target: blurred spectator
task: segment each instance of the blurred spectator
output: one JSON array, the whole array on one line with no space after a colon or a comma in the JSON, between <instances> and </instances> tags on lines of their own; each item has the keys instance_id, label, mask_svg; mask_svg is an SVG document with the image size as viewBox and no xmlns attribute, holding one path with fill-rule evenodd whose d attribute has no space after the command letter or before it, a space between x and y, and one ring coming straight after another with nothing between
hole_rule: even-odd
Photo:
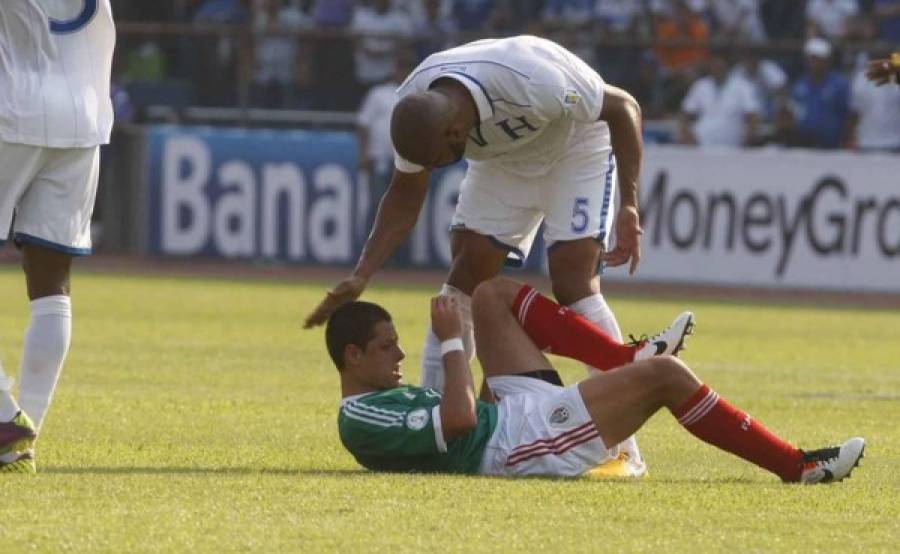
<instances>
[{"instance_id":1,"label":"blurred spectator","mask_svg":"<svg viewBox=\"0 0 900 554\"><path fill-rule=\"evenodd\" d=\"M630 0L597 0L594 9L594 32L596 36L609 42L600 46L596 53L596 69L609 83L621 83L625 86L642 78L641 73L641 59L645 49L627 43L638 37L649 38L651 29L649 26L639 27L638 21L650 21L650 17L644 17L645 2ZM653 57L653 63L658 68L655 57Z\"/></svg>"},{"instance_id":2,"label":"blurred spectator","mask_svg":"<svg viewBox=\"0 0 900 554\"><path fill-rule=\"evenodd\" d=\"M125 78L127 81L156 82L163 80L166 74L166 66L165 59L159 46L154 40L146 40L136 48L131 50L126 54L125 69Z\"/></svg>"},{"instance_id":3,"label":"blurred spectator","mask_svg":"<svg viewBox=\"0 0 900 554\"><path fill-rule=\"evenodd\" d=\"M779 64L770 59L760 57L756 49L745 49L742 54L740 63L735 67L734 72L751 84L758 102L761 107L763 119L770 121L774 118L776 103L786 96L788 79L786 74Z\"/></svg>"},{"instance_id":4,"label":"blurred spectator","mask_svg":"<svg viewBox=\"0 0 900 554\"><path fill-rule=\"evenodd\" d=\"M900 151L900 88L894 86L888 87L879 86L867 78L864 70L856 73L852 82L850 97L850 115L848 125L848 147L865 151ZM881 52L885 57L888 53Z\"/></svg>"},{"instance_id":5,"label":"blurred spectator","mask_svg":"<svg viewBox=\"0 0 900 554\"><path fill-rule=\"evenodd\" d=\"M724 56L717 53L712 56L709 62L709 75L701 78L691 86L683 102L679 128L680 142L705 146L738 146L757 143L758 126L761 109L751 84L737 72L729 72L728 62Z\"/></svg>"},{"instance_id":6,"label":"blurred spectator","mask_svg":"<svg viewBox=\"0 0 900 554\"><path fill-rule=\"evenodd\" d=\"M449 15L450 4L441 0L423 0L423 18L414 23L415 47L418 60L422 60L431 54L454 46L457 42L456 34L458 30L454 20Z\"/></svg>"},{"instance_id":7,"label":"blurred spectator","mask_svg":"<svg viewBox=\"0 0 900 554\"><path fill-rule=\"evenodd\" d=\"M285 5L282 0L261 0L255 7L253 18L254 46L253 85L251 91L254 105L270 108L283 108L287 106L289 97L296 85L298 51L300 44L299 38L288 33L302 29L312 28L312 18L291 5Z\"/></svg>"},{"instance_id":8,"label":"blurred spectator","mask_svg":"<svg viewBox=\"0 0 900 554\"><path fill-rule=\"evenodd\" d=\"M808 0L806 8L806 20L810 28L808 32L810 36L818 36L826 38L832 41L839 40L845 37L849 31L852 20L859 12L859 6L857 0Z\"/></svg>"},{"instance_id":9,"label":"blurred spectator","mask_svg":"<svg viewBox=\"0 0 900 554\"><path fill-rule=\"evenodd\" d=\"M397 99L396 90L414 67L414 61L410 52L400 51L397 56L392 78L386 82L371 88L365 96L357 114L357 134L359 149L359 172L366 177L370 191L368 216L364 229L370 229L381 197L389 184L394 169L394 152L390 134L390 124L392 111Z\"/></svg>"},{"instance_id":10,"label":"blurred spectator","mask_svg":"<svg viewBox=\"0 0 900 554\"><path fill-rule=\"evenodd\" d=\"M641 55L637 64L636 73L632 75L623 83L623 87L631 93L641 106L643 116L645 120L662 119L668 115L668 107L675 103L667 99L666 91L663 80L659 78L659 66L655 56L652 51L648 50ZM679 102L682 97L678 97Z\"/></svg>"},{"instance_id":11,"label":"blurred spectator","mask_svg":"<svg viewBox=\"0 0 900 554\"><path fill-rule=\"evenodd\" d=\"M597 67L596 44L596 32L594 28L594 0L545 0L541 16L545 35L568 49L592 67Z\"/></svg>"},{"instance_id":12,"label":"blurred spectator","mask_svg":"<svg viewBox=\"0 0 900 554\"><path fill-rule=\"evenodd\" d=\"M692 71L699 63L708 59L709 30L703 19L689 4L686 0L673 0L671 15L663 15L656 24L656 38L662 42L670 41L686 43L685 45L668 45L662 44L657 47L657 56L664 68L672 72L679 72Z\"/></svg>"},{"instance_id":13,"label":"blurred spectator","mask_svg":"<svg viewBox=\"0 0 900 554\"><path fill-rule=\"evenodd\" d=\"M496 25L498 16L500 17L497 0L453 0L451 13L461 31L466 32L477 32L490 31L494 29ZM463 38L464 42L470 40Z\"/></svg>"},{"instance_id":14,"label":"blurred spectator","mask_svg":"<svg viewBox=\"0 0 900 554\"><path fill-rule=\"evenodd\" d=\"M900 44L900 0L876 0L874 7L874 16L878 24L878 37L884 40L894 43L895 45Z\"/></svg>"},{"instance_id":15,"label":"blurred spectator","mask_svg":"<svg viewBox=\"0 0 900 554\"><path fill-rule=\"evenodd\" d=\"M349 38L342 34L350 24L353 14L353 0L316 0L313 10L313 20L316 30L322 33L315 42L312 73L315 77L316 88L315 93L316 107L325 110L352 110L357 101L356 87L347 85L353 66L353 45Z\"/></svg>"},{"instance_id":16,"label":"blurred spectator","mask_svg":"<svg viewBox=\"0 0 900 554\"><path fill-rule=\"evenodd\" d=\"M757 42L764 40L766 36L759 10L759 0L716 0L710 4L711 9L716 26L716 35L728 40L749 40Z\"/></svg>"},{"instance_id":17,"label":"blurred spectator","mask_svg":"<svg viewBox=\"0 0 900 554\"><path fill-rule=\"evenodd\" d=\"M236 84L242 82L239 74L241 53L236 40L232 35L220 35L216 36L205 36L200 40L188 44L186 52L194 61L193 75L199 98L203 104L217 105L234 105L238 99ZM195 23L240 25L249 23L251 15L249 9L250 0L206 0L199 7L193 18Z\"/></svg>"},{"instance_id":18,"label":"blurred spectator","mask_svg":"<svg viewBox=\"0 0 900 554\"><path fill-rule=\"evenodd\" d=\"M837 71L832 70L832 47L828 41L818 37L809 39L804 46L804 51L807 61L807 72L796 81L791 92L792 107L795 114L797 130L807 143L814 147L831 149L840 147L844 142L849 105L849 84L847 78Z\"/></svg>"},{"instance_id":19,"label":"blurred spectator","mask_svg":"<svg viewBox=\"0 0 900 554\"><path fill-rule=\"evenodd\" d=\"M369 6L359 6L355 9L350 27L355 34L355 75L357 83L362 87L361 92L367 90L372 86L384 82L392 76L396 63L396 54L399 46L397 42L411 39L413 30L411 21L406 14L392 7L390 0L373 0Z\"/></svg>"}]
</instances>

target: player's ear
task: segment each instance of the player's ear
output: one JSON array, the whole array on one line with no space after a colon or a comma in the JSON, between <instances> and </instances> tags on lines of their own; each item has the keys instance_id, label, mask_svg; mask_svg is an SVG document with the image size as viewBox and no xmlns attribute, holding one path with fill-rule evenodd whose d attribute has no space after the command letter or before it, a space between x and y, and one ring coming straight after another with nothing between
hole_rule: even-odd
<instances>
[{"instance_id":1,"label":"player's ear","mask_svg":"<svg viewBox=\"0 0 900 554\"><path fill-rule=\"evenodd\" d=\"M463 123L455 122L448 126L445 133L445 137L448 142L454 143L458 143L466 137L467 132Z\"/></svg>"},{"instance_id":2,"label":"player's ear","mask_svg":"<svg viewBox=\"0 0 900 554\"><path fill-rule=\"evenodd\" d=\"M358 365L363 356L364 351L356 345L352 344L345 345L344 354L344 358L345 366L354 365Z\"/></svg>"}]
</instances>

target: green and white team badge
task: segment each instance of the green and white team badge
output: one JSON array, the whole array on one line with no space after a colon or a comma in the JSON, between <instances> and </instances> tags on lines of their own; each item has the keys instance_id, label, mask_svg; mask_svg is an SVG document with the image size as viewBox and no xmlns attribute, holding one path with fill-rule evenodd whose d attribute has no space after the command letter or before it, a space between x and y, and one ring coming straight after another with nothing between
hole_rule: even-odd
<instances>
[{"instance_id":1,"label":"green and white team badge","mask_svg":"<svg viewBox=\"0 0 900 554\"><path fill-rule=\"evenodd\" d=\"M424 428L428 424L429 418L429 412L425 409L421 408L412 411L407 414L406 421L406 426L413 431L418 431Z\"/></svg>"}]
</instances>

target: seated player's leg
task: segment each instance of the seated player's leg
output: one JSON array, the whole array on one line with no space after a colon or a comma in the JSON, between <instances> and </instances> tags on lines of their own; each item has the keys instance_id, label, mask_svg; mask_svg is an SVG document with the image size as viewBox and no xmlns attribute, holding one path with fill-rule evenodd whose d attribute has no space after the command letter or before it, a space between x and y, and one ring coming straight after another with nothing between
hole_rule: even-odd
<instances>
[{"instance_id":1,"label":"seated player's leg","mask_svg":"<svg viewBox=\"0 0 900 554\"><path fill-rule=\"evenodd\" d=\"M660 357L634 363L611 371L594 375L578 384L581 396L605 444L613 444L634 433L660 408L666 407L690 433L703 441L736 455L777 475L784 481L812 483L838 481L848 476L863 454L864 440L856 437L837 447L805 452L780 439L752 417L731 405L699 380L683 362L673 357Z\"/></svg>"}]
</instances>

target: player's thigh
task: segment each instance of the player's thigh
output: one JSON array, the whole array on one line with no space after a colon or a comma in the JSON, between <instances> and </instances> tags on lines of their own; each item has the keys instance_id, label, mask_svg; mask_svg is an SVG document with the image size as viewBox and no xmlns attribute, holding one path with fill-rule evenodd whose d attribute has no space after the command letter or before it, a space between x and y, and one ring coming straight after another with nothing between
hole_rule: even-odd
<instances>
[{"instance_id":1,"label":"player's thigh","mask_svg":"<svg viewBox=\"0 0 900 554\"><path fill-rule=\"evenodd\" d=\"M5 242L15 213L20 200L28 190L36 176L39 172L44 161L45 149L38 147L0 141L0 246Z\"/></svg>"},{"instance_id":2,"label":"player's thigh","mask_svg":"<svg viewBox=\"0 0 900 554\"><path fill-rule=\"evenodd\" d=\"M510 265L521 264L528 255L542 217L539 206L540 196L537 183L505 171L499 164L488 162L472 162L461 184L459 200L452 222L452 228L469 230L490 238L500 247L506 250Z\"/></svg>"},{"instance_id":3,"label":"player's thigh","mask_svg":"<svg viewBox=\"0 0 900 554\"><path fill-rule=\"evenodd\" d=\"M14 228L16 243L21 244L31 244L71 256L84 255L91 253L90 225L96 194L99 175L99 146L89 148L47 149L44 163L31 185L19 200Z\"/></svg>"},{"instance_id":4,"label":"player's thigh","mask_svg":"<svg viewBox=\"0 0 900 554\"><path fill-rule=\"evenodd\" d=\"M528 336L511 311L509 303L491 294L491 290L480 289L473 300L474 328L477 354L484 373L487 377L514 374L553 368L549 361Z\"/></svg>"},{"instance_id":5,"label":"player's thigh","mask_svg":"<svg viewBox=\"0 0 900 554\"><path fill-rule=\"evenodd\" d=\"M451 241L452 260L447 283L468 295L472 295L476 287L481 283L497 275L502 268L507 257L507 250L493 238L476 232L463 229L452 230Z\"/></svg>"}]
</instances>

